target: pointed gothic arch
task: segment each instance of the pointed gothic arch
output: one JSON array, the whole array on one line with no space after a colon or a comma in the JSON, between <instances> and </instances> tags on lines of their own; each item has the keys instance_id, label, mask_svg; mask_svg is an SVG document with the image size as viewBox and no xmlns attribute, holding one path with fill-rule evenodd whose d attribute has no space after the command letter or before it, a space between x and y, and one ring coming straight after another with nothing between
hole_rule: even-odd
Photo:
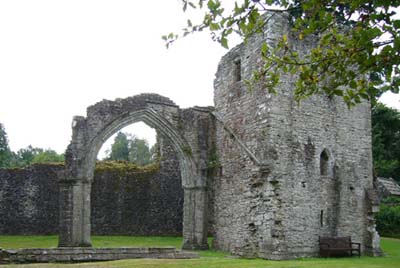
<instances>
[{"instance_id":1,"label":"pointed gothic arch","mask_svg":"<svg viewBox=\"0 0 400 268\"><path fill-rule=\"evenodd\" d=\"M60 181L60 223L59 246L91 246L90 202L91 185L98 152L105 141L119 130L128 125L141 121L153 128L170 140L179 158L181 169L182 185L184 190L183 241L183 248L190 249L207 248L206 210L207 206L206 179L203 175L195 157L192 153L192 147L196 147L195 143L185 138L186 133L179 128L181 110L170 99L154 94L143 94L133 97L111 101L102 101L88 108L87 117L75 117L73 121L73 133L72 140L66 152L66 169Z\"/></svg>"}]
</instances>

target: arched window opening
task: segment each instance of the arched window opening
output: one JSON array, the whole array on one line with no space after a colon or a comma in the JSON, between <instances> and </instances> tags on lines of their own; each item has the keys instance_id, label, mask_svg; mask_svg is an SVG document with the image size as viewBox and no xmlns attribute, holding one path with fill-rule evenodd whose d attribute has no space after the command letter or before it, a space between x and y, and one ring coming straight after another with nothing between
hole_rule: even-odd
<instances>
[{"instance_id":1,"label":"arched window opening","mask_svg":"<svg viewBox=\"0 0 400 268\"><path fill-rule=\"evenodd\" d=\"M329 163L329 156L326 150L323 150L320 156L320 175L324 176L328 175Z\"/></svg>"},{"instance_id":2,"label":"arched window opening","mask_svg":"<svg viewBox=\"0 0 400 268\"><path fill-rule=\"evenodd\" d=\"M97 156L97 160L108 161L126 161L140 166L144 166L152 163L157 160L157 154L156 143L157 135L155 130L142 122L139 122L123 128L108 139L102 146Z\"/></svg>"},{"instance_id":3,"label":"arched window opening","mask_svg":"<svg viewBox=\"0 0 400 268\"><path fill-rule=\"evenodd\" d=\"M183 212L184 190L182 186L181 168L178 154L169 138L162 135L159 129L154 129L143 122L139 121L118 130L104 142L97 156L96 169L95 177L91 186L91 212L90 216L91 234L115 235L119 234L128 235L164 235L169 236L183 233Z\"/></svg>"}]
</instances>

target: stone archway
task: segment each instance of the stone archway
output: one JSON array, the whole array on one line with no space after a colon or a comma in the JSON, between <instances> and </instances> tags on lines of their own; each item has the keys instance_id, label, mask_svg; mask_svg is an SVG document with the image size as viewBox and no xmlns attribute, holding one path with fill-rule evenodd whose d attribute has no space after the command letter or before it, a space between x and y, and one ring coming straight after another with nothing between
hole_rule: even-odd
<instances>
[{"instance_id":1,"label":"stone archway","mask_svg":"<svg viewBox=\"0 0 400 268\"><path fill-rule=\"evenodd\" d=\"M90 200L91 186L97 154L103 143L112 135L124 127L136 122L141 121L154 128L165 137L170 140L179 157L181 169L182 184L184 191L183 228L184 249L202 249L207 248L207 220L206 213L207 203L206 180L201 163L201 157L193 154L195 148L199 148L192 134L199 130L186 131L180 126L182 122L181 111L170 99L154 94L142 94L134 97L112 101L105 100L87 108L87 117L74 117L72 126L73 130L72 140L66 152L66 169L60 181L60 222L59 247L66 247L91 246Z\"/></svg>"}]
</instances>

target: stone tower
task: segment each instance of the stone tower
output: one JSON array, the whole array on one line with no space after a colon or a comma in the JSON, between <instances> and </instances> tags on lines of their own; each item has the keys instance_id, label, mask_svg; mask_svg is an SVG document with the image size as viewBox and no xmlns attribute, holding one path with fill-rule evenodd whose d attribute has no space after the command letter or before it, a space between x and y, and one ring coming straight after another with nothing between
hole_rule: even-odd
<instances>
[{"instance_id":1,"label":"stone tower","mask_svg":"<svg viewBox=\"0 0 400 268\"><path fill-rule=\"evenodd\" d=\"M277 89L278 94L269 94L266 89L257 86L250 92L244 82L260 64L261 44L267 41L272 47L285 33L289 38L289 43L300 53L307 53L313 42L301 42L290 36L287 17L283 14L270 15L265 31L233 49L222 58L215 78L215 107L217 152L221 166L214 179L212 187L214 192L214 245L218 248L243 256L273 259L283 259L318 255L318 236L351 236L354 241L361 242L364 253L377 254L379 250L379 237L376 233L372 213L373 209L368 197L373 188L372 165L370 104L366 102L349 109L340 98L316 95L298 103L293 99L295 76L282 76L282 82Z\"/></svg>"}]
</instances>

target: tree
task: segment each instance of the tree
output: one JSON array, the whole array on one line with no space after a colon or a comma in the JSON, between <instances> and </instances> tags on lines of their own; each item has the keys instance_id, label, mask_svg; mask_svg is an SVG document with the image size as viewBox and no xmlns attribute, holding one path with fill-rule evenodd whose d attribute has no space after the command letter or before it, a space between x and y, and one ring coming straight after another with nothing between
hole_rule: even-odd
<instances>
[{"instance_id":1,"label":"tree","mask_svg":"<svg viewBox=\"0 0 400 268\"><path fill-rule=\"evenodd\" d=\"M45 150L41 148L35 148L30 145L27 147L19 150L15 153L11 151L8 145L8 141L6 132L2 124L0 122L0 167L20 167L27 166L33 163L64 162L64 156L58 154L53 150L49 149Z\"/></svg>"},{"instance_id":2,"label":"tree","mask_svg":"<svg viewBox=\"0 0 400 268\"><path fill-rule=\"evenodd\" d=\"M20 167L27 166L33 163L33 159L34 159L36 155L43 152L43 149L33 147L30 145L25 148L23 148L19 150L15 153L13 155L12 166L15 167Z\"/></svg>"},{"instance_id":3,"label":"tree","mask_svg":"<svg viewBox=\"0 0 400 268\"><path fill-rule=\"evenodd\" d=\"M7 135L5 129L1 123L0 124L0 168L3 167L9 167L12 159L12 153L10 149L8 144L8 140Z\"/></svg>"},{"instance_id":4,"label":"tree","mask_svg":"<svg viewBox=\"0 0 400 268\"><path fill-rule=\"evenodd\" d=\"M253 34L262 32L266 25L266 17L263 13L268 13L272 16L286 11L292 29L290 37L284 34L276 47L270 47L266 42L262 47L261 57L265 64L253 74L249 82L267 81L264 86L270 91L274 92L282 73L290 73L297 74L295 97L298 100L323 91L330 96L336 95L342 97L349 106L355 105L365 99L373 100L385 91L399 92L400 78L400 36L400 21L395 15L400 3L396 0L363 1L357 0L295 0L291 1L281 0L253 0L233 1L233 8L226 11L225 7L229 1L213 0L182 0L183 10L192 9L204 11L201 22L195 23L188 19L187 26L183 30L183 36L207 29L211 31L211 37L227 49L229 37L236 32L245 41ZM293 49L290 42L294 38L300 42L313 38L317 38L315 45L308 55L300 55ZM162 37L166 42L167 47L181 36L172 33Z\"/></svg>"},{"instance_id":5,"label":"tree","mask_svg":"<svg viewBox=\"0 0 400 268\"><path fill-rule=\"evenodd\" d=\"M16 153L12 152L12 158L10 166L13 167L22 167L30 165L36 163L64 162L64 155L60 154L51 149L45 149L34 147L30 145L25 148L20 149Z\"/></svg>"},{"instance_id":6,"label":"tree","mask_svg":"<svg viewBox=\"0 0 400 268\"><path fill-rule=\"evenodd\" d=\"M64 162L64 156L62 153L61 155L56 152L56 151L50 149L46 149L48 150L45 150L36 154L32 160L32 163L49 163Z\"/></svg>"},{"instance_id":7,"label":"tree","mask_svg":"<svg viewBox=\"0 0 400 268\"><path fill-rule=\"evenodd\" d=\"M394 109L387 107L380 103L379 103L372 108L372 132L373 154L375 172L377 176L386 177L391 177L400 183L400 112Z\"/></svg>"},{"instance_id":8,"label":"tree","mask_svg":"<svg viewBox=\"0 0 400 268\"><path fill-rule=\"evenodd\" d=\"M140 139L134 136L133 136L130 142L130 147L129 158L130 162L132 162L142 166L149 164L152 162L152 155L147 141L143 139Z\"/></svg>"},{"instance_id":9,"label":"tree","mask_svg":"<svg viewBox=\"0 0 400 268\"><path fill-rule=\"evenodd\" d=\"M114 142L111 146L111 151L109 155L108 160L123 161L129 161L129 143L128 138L126 134L122 132L118 132L117 136L115 137Z\"/></svg>"},{"instance_id":10,"label":"tree","mask_svg":"<svg viewBox=\"0 0 400 268\"><path fill-rule=\"evenodd\" d=\"M138 138L137 136L121 132L118 132L117 136L115 137L114 142L111 146L111 150L108 154L110 155L105 159L109 160L120 161L128 161L136 164L141 166L149 164L152 162L152 156L147 140Z\"/></svg>"}]
</instances>

